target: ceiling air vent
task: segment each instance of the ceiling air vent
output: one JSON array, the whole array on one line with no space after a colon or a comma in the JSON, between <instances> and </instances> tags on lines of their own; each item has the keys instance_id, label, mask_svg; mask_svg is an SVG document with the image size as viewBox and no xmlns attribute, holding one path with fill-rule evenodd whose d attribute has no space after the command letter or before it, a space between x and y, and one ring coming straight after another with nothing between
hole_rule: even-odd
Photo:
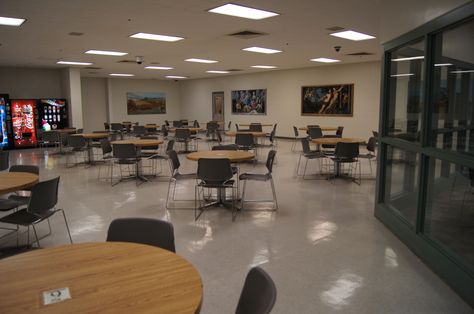
<instances>
[{"instance_id":1,"label":"ceiling air vent","mask_svg":"<svg viewBox=\"0 0 474 314\"><path fill-rule=\"evenodd\" d=\"M355 56L363 56L374 55L374 53L364 52L359 52L355 53L351 53L346 55Z\"/></svg>"},{"instance_id":2,"label":"ceiling air vent","mask_svg":"<svg viewBox=\"0 0 474 314\"><path fill-rule=\"evenodd\" d=\"M136 60L129 60L123 59L125 60L120 60L116 62L118 63L136 63Z\"/></svg>"},{"instance_id":3,"label":"ceiling air vent","mask_svg":"<svg viewBox=\"0 0 474 314\"><path fill-rule=\"evenodd\" d=\"M75 36L81 36L85 34L81 32L80 32L69 32L68 35Z\"/></svg>"},{"instance_id":4,"label":"ceiling air vent","mask_svg":"<svg viewBox=\"0 0 474 314\"><path fill-rule=\"evenodd\" d=\"M259 32L255 31L247 30L243 30L245 31L235 32L237 33L228 34L228 36L234 37L242 39L249 39L258 37L266 35L268 35L268 33Z\"/></svg>"},{"instance_id":5,"label":"ceiling air vent","mask_svg":"<svg viewBox=\"0 0 474 314\"><path fill-rule=\"evenodd\" d=\"M98 67L84 67L84 69L93 70L99 70L103 68Z\"/></svg>"},{"instance_id":6,"label":"ceiling air vent","mask_svg":"<svg viewBox=\"0 0 474 314\"><path fill-rule=\"evenodd\" d=\"M235 72L242 71L242 69L228 69L225 71L231 72Z\"/></svg>"},{"instance_id":7,"label":"ceiling air vent","mask_svg":"<svg viewBox=\"0 0 474 314\"><path fill-rule=\"evenodd\" d=\"M345 29L345 28L337 26L332 26L334 27L330 27L326 28L326 30L331 31L339 31Z\"/></svg>"}]
</instances>

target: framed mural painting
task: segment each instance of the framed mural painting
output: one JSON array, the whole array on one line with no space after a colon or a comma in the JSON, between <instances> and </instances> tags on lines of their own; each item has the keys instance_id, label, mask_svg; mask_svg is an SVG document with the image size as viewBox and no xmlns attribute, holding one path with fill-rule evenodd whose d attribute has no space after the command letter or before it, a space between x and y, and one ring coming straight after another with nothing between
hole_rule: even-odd
<instances>
[{"instance_id":1,"label":"framed mural painting","mask_svg":"<svg viewBox=\"0 0 474 314\"><path fill-rule=\"evenodd\" d=\"M231 91L232 105L232 114L257 115L266 115L266 109L267 105L266 100L266 89L256 89L254 90L239 90Z\"/></svg>"},{"instance_id":2,"label":"framed mural painting","mask_svg":"<svg viewBox=\"0 0 474 314\"><path fill-rule=\"evenodd\" d=\"M212 121L224 121L224 92L213 92L212 95Z\"/></svg>"},{"instance_id":3,"label":"framed mural painting","mask_svg":"<svg viewBox=\"0 0 474 314\"><path fill-rule=\"evenodd\" d=\"M129 115L148 114L166 114L166 97L165 93L161 92L154 92L156 93L148 92L127 92L127 112Z\"/></svg>"},{"instance_id":4,"label":"framed mural painting","mask_svg":"<svg viewBox=\"0 0 474 314\"><path fill-rule=\"evenodd\" d=\"M302 104L301 111L302 115L331 116L353 116L353 96L354 84L342 84L338 85L314 86L302 86Z\"/></svg>"}]
</instances>

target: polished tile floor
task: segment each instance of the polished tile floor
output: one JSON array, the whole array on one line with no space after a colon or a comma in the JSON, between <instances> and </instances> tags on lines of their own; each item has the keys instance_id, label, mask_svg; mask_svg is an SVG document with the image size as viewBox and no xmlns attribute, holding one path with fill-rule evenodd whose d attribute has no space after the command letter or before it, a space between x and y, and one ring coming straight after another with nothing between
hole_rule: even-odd
<instances>
[{"instance_id":1,"label":"polished tile floor","mask_svg":"<svg viewBox=\"0 0 474 314\"><path fill-rule=\"evenodd\" d=\"M334 185L325 180L304 180L294 175L299 153L290 151L291 141L280 140L274 172L279 208L276 213L262 212L247 212L240 214L232 224L230 211L218 208L205 212L198 222L194 222L193 210L165 210L165 202L168 183L165 177L137 186L133 181L121 183L113 187L107 182L97 180L98 167L77 166L69 169L64 166L65 157L51 154L52 150L23 150L11 151L12 164L38 164L41 168L41 179L61 175L60 206L66 210L74 242L104 241L109 223L115 218L137 216L170 220L174 224L177 253L190 261L201 272L204 288L203 313L232 313L235 309L245 276L251 266L259 265L273 277L279 292L273 313L473 313L472 309L429 269L383 225L373 216L375 181L367 178L359 185L340 179ZM61 215L52 218L53 235L43 240L42 245L46 247L69 243ZM269 185L259 183L248 187L255 196L271 197ZM194 198L194 184L187 184L177 190L178 197ZM195 171L196 163L185 159L185 155L180 155L183 171ZM241 166L241 171L264 172L264 164L255 165L247 164ZM311 161L309 172L316 170L316 163ZM367 172L369 167L365 164L362 171ZM207 150L207 143L199 146Z\"/></svg>"}]
</instances>

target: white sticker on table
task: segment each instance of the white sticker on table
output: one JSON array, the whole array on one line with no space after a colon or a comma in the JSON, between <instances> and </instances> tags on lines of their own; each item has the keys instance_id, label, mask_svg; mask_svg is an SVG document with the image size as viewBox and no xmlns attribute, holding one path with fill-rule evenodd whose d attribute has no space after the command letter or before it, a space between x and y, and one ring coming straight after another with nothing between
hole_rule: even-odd
<instances>
[{"instance_id":1,"label":"white sticker on table","mask_svg":"<svg viewBox=\"0 0 474 314\"><path fill-rule=\"evenodd\" d=\"M46 305L57 303L68 299L71 299L70 289L67 287L64 288L60 288L43 292L43 304Z\"/></svg>"}]
</instances>

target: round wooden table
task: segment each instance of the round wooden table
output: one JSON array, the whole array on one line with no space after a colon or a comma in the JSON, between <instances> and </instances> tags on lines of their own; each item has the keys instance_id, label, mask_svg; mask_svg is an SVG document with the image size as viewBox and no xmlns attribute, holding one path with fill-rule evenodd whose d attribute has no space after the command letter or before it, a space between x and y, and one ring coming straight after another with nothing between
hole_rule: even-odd
<instances>
[{"instance_id":1,"label":"round wooden table","mask_svg":"<svg viewBox=\"0 0 474 314\"><path fill-rule=\"evenodd\" d=\"M191 133L194 133L199 132L204 130L202 128L188 127L181 127L181 129L189 129ZM167 130L172 133L176 131L176 128L171 128L169 129Z\"/></svg>"},{"instance_id":2,"label":"round wooden table","mask_svg":"<svg viewBox=\"0 0 474 314\"><path fill-rule=\"evenodd\" d=\"M319 144L319 145L322 144L335 145L339 142L359 143L364 143L365 141L364 139L358 138L347 138L341 137L343 138L331 137L321 137L323 138L312 139L312 143Z\"/></svg>"},{"instance_id":3,"label":"round wooden table","mask_svg":"<svg viewBox=\"0 0 474 314\"><path fill-rule=\"evenodd\" d=\"M251 134L255 137L265 137L269 134L265 132L260 132L242 131L237 132L233 131L229 131L229 132L224 133L229 136L236 136L238 134Z\"/></svg>"},{"instance_id":4,"label":"round wooden table","mask_svg":"<svg viewBox=\"0 0 474 314\"><path fill-rule=\"evenodd\" d=\"M36 184L39 180L39 176L35 174L22 172L0 172L0 194L4 194L24 189L28 188Z\"/></svg>"},{"instance_id":5,"label":"round wooden table","mask_svg":"<svg viewBox=\"0 0 474 314\"><path fill-rule=\"evenodd\" d=\"M336 127L321 127L319 128L323 131L337 131L338 128ZM308 131L308 127L300 127L299 130L306 131Z\"/></svg>"},{"instance_id":6,"label":"round wooden table","mask_svg":"<svg viewBox=\"0 0 474 314\"><path fill-rule=\"evenodd\" d=\"M117 144L132 144L138 147L147 147L156 146L164 143L164 141L163 140L153 139L131 139L127 140L123 140L113 141L110 143L114 145Z\"/></svg>"},{"instance_id":7,"label":"round wooden table","mask_svg":"<svg viewBox=\"0 0 474 314\"><path fill-rule=\"evenodd\" d=\"M97 139L101 139L108 138L109 134L104 132L105 133L81 133L70 135L73 136L81 136L85 138L90 140Z\"/></svg>"},{"instance_id":8,"label":"round wooden table","mask_svg":"<svg viewBox=\"0 0 474 314\"><path fill-rule=\"evenodd\" d=\"M274 124L257 123L257 124L262 126L263 127L272 127L273 125ZM248 127L251 125L249 124L241 124L239 123L240 126Z\"/></svg>"},{"instance_id":9,"label":"round wooden table","mask_svg":"<svg viewBox=\"0 0 474 314\"><path fill-rule=\"evenodd\" d=\"M169 251L152 246L132 243L112 242L102 242L67 245L37 250L0 260L0 272L2 280L9 283L0 286L0 313L149 313L199 313L203 295L201 278L196 269L185 259ZM68 288L71 298L54 304L44 305L42 293L60 288Z\"/></svg>"},{"instance_id":10,"label":"round wooden table","mask_svg":"<svg viewBox=\"0 0 474 314\"><path fill-rule=\"evenodd\" d=\"M201 158L211 158L215 159L226 158L233 162L237 162L249 160L253 159L255 156L254 152L245 151L219 150L213 151L200 151L191 153L186 156L189 160L197 161Z\"/></svg>"}]
</instances>

